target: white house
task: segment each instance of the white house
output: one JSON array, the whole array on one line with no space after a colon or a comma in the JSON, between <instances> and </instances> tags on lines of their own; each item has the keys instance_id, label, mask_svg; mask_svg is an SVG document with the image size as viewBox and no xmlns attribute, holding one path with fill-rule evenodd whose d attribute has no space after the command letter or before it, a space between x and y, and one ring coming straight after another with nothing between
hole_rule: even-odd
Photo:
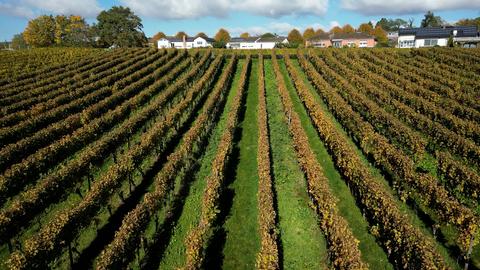
<instances>
[{"instance_id":1,"label":"white house","mask_svg":"<svg viewBox=\"0 0 480 270\"><path fill-rule=\"evenodd\" d=\"M260 37L238 38L232 38L226 45L227 48L234 49L271 49L275 48L279 44L288 44L288 40L286 37L282 37L276 36L278 37Z\"/></svg>"},{"instance_id":2,"label":"white house","mask_svg":"<svg viewBox=\"0 0 480 270\"><path fill-rule=\"evenodd\" d=\"M399 29L398 46L400 48L419 48L423 47L446 46L448 45L448 41L450 37L457 43L462 44L480 42L479 34L476 26L448 26L444 27L411 28Z\"/></svg>"},{"instance_id":3,"label":"white house","mask_svg":"<svg viewBox=\"0 0 480 270\"><path fill-rule=\"evenodd\" d=\"M186 37L182 38L172 37L164 37L166 38L162 38L156 43L158 44L158 48L173 48L182 49L201 48L212 47L214 40L210 38L196 37Z\"/></svg>"}]
</instances>

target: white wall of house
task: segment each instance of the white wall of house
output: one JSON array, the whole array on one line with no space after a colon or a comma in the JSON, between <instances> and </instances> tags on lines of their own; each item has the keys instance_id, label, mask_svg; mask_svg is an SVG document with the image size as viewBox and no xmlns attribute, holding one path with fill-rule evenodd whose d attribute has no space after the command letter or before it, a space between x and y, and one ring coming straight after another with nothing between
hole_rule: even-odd
<instances>
[{"instance_id":1,"label":"white wall of house","mask_svg":"<svg viewBox=\"0 0 480 270\"><path fill-rule=\"evenodd\" d=\"M227 43L226 47L228 48L235 49L271 49L275 48L276 42L260 42L254 41L256 42L232 42ZM282 43L288 43L288 40L285 39Z\"/></svg>"},{"instance_id":2,"label":"white wall of house","mask_svg":"<svg viewBox=\"0 0 480 270\"><path fill-rule=\"evenodd\" d=\"M164 48L171 48L172 46L169 40L168 40L164 38L161 39L157 41L158 47L159 49Z\"/></svg>"},{"instance_id":3,"label":"white wall of house","mask_svg":"<svg viewBox=\"0 0 480 270\"><path fill-rule=\"evenodd\" d=\"M167 39L163 38L158 41L158 48L169 48L186 49L197 48L212 47L212 46L208 41L201 37L198 37L192 41L185 42L181 41L176 41L172 42Z\"/></svg>"},{"instance_id":4,"label":"white wall of house","mask_svg":"<svg viewBox=\"0 0 480 270\"><path fill-rule=\"evenodd\" d=\"M192 46L195 48L199 48L212 47L212 46L208 41L201 37L196 37L198 38L194 39Z\"/></svg>"},{"instance_id":5,"label":"white wall of house","mask_svg":"<svg viewBox=\"0 0 480 270\"><path fill-rule=\"evenodd\" d=\"M399 36L398 41L398 48L413 48L416 46L415 41L415 36L413 35L409 35L407 36Z\"/></svg>"},{"instance_id":6,"label":"white wall of house","mask_svg":"<svg viewBox=\"0 0 480 270\"><path fill-rule=\"evenodd\" d=\"M447 46L448 42L448 38L431 38L427 39L416 39L416 43L415 44L416 48L425 47L442 46Z\"/></svg>"}]
</instances>

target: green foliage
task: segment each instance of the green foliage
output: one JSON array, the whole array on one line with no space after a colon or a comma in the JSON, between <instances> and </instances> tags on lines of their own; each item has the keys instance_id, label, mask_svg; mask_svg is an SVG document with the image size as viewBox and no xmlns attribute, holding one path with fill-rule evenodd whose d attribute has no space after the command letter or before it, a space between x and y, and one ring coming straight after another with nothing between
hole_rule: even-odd
<instances>
[{"instance_id":1,"label":"green foliage","mask_svg":"<svg viewBox=\"0 0 480 270\"><path fill-rule=\"evenodd\" d=\"M226 42L222 41L216 41L211 45L215 48L226 48Z\"/></svg>"},{"instance_id":2,"label":"green foliage","mask_svg":"<svg viewBox=\"0 0 480 270\"><path fill-rule=\"evenodd\" d=\"M424 18L421 23L421 27L423 28L428 27L436 27L444 25L445 23L441 17L439 16L435 16L433 12L429 11L424 15Z\"/></svg>"},{"instance_id":3,"label":"green foliage","mask_svg":"<svg viewBox=\"0 0 480 270\"><path fill-rule=\"evenodd\" d=\"M45 47L50 46L54 44L55 30L55 19L51 16L43 15L29 21L27 26L24 32L24 38L26 43L34 47Z\"/></svg>"},{"instance_id":4,"label":"green foliage","mask_svg":"<svg viewBox=\"0 0 480 270\"><path fill-rule=\"evenodd\" d=\"M403 27L407 27L409 26L407 22L407 21L404 20L399 18L395 19L393 19L381 18L376 24L375 26L380 26L386 31L396 31L400 28Z\"/></svg>"},{"instance_id":5,"label":"green foliage","mask_svg":"<svg viewBox=\"0 0 480 270\"><path fill-rule=\"evenodd\" d=\"M463 19L459 20L456 24L458 26L470 26L472 25L477 26L477 29L480 29L480 17L476 17L478 18L470 19Z\"/></svg>"},{"instance_id":6,"label":"green foliage","mask_svg":"<svg viewBox=\"0 0 480 270\"><path fill-rule=\"evenodd\" d=\"M12 39L11 45L13 49L23 49L27 48L27 44L23 36L23 33L19 33L21 34L16 34Z\"/></svg>"},{"instance_id":7,"label":"green foliage","mask_svg":"<svg viewBox=\"0 0 480 270\"><path fill-rule=\"evenodd\" d=\"M271 38L276 37L276 35L268 32L260 36L263 38Z\"/></svg>"},{"instance_id":8,"label":"green foliage","mask_svg":"<svg viewBox=\"0 0 480 270\"><path fill-rule=\"evenodd\" d=\"M112 46L125 47L142 47L146 42L146 38L142 30L143 26L140 18L133 13L130 9L119 6L113 6L110 10L101 12L97 17L98 23L95 27L99 38L98 43L101 47L108 47Z\"/></svg>"}]
</instances>

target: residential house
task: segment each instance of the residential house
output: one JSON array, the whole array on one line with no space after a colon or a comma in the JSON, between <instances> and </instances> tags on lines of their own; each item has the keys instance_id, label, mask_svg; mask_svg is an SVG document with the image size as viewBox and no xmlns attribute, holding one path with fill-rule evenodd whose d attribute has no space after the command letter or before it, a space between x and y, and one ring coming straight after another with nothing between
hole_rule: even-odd
<instances>
[{"instance_id":1,"label":"residential house","mask_svg":"<svg viewBox=\"0 0 480 270\"><path fill-rule=\"evenodd\" d=\"M448 40L452 37L453 42L465 47L477 47L480 42L480 36L476 26L446 26L442 27L412 28L399 29L398 48L419 48L423 47L446 46L448 45Z\"/></svg>"},{"instance_id":2,"label":"residential house","mask_svg":"<svg viewBox=\"0 0 480 270\"><path fill-rule=\"evenodd\" d=\"M274 37L260 37L238 38L240 37L232 38L226 45L226 47L232 49L272 49L278 46L278 44L288 44L288 39L285 37L276 36Z\"/></svg>"},{"instance_id":3,"label":"residential house","mask_svg":"<svg viewBox=\"0 0 480 270\"><path fill-rule=\"evenodd\" d=\"M331 38L332 46L336 48L349 47L370 48L374 47L376 43L374 37L368 34L359 32L355 32L357 33L344 33L334 34Z\"/></svg>"},{"instance_id":4,"label":"residential house","mask_svg":"<svg viewBox=\"0 0 480 270\"><path fill-rule=\"evenodd\" d=\"M196 37L185 37L181 38L173 37L164 37L166 38L162 38L156 43L158 44L158 48L173 48L182 49L201 48L212 47L214 40L210 38Z\"/></svg>"},{"instance_id":5,"label":"residential house","mask_svg":"<svg viewBox=\"0 0 480 270\"><path fill-rule=\"evenodd\" d=\"M324 33L313 36L312 38L306 40L306 47L324 48L333 46L332 45L331 40L331 35L327 33Z\"/></svg>"},{"instance_id":6,"label":"residential house","mask_svg":"<svg viewBox=\"0 0 480 270\"><path fill-rule=\"evenodd\" d=\"M375 40L373 36L363 33L357 32L355 33L323 34L317 35L311 38L306 41L306 46L309 47L323 48L330 47L342 48L343 47L361 47L359 48L368 47L375 47Z\"/></svg>"}]
</instances>

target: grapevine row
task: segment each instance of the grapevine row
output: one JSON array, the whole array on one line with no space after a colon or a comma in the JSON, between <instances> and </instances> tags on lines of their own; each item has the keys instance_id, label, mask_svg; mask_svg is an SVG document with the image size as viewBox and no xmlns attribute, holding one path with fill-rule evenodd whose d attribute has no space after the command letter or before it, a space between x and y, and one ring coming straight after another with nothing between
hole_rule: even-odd
<instances>
[{"instance_id":1,"label":"grapevine row","mask_svg":"<svg viewBox=\"0 0 480 270\"><path fill-rule=\"evenodd\" d=\"M325 97L339 120L356 139L361 142L360 146L364 153L373 157L376 163L393 176L395 181L394 188L402 188L409 192L414 192L421 194L420 199L423 203L431 208L437 214L440 221L444 223L457 225L460 235L457 240L459 245L465 252L468 248L472 238L477 234L479 221L472 210L460 204L455 198L451 197L444 187L440 185L437 180L430 175L416 172L414 163L410 158L399 151L393 146L383 137L374 132L372 127L361 119L345 102L341 97L327 93ZM401 187L396 187L397 183Z\"/></svg>"},{"instance_id":2,"label":"grapevine row","mask_svg":"<svg viewBox=\"0 0 480 270\"><path fill-rule=\"evenodd\" d=\"M418 63L414 65L404 63L396 59L389 54L383 52L375 55L366 51L363 55L367 60L394 72L402 77L396 77L391 80L400 87L405 87L406 82L414 93L424 98L460 118L480 122L480 113L471 107L477 105L470 101L470 96L463 94L460 90L461 86L458 82L436 74L430 71L424 66ZM412 83L407 82L404 78L408 78ZM421 86L425 87L426 89L422 88ZM416 84L421 84L420 86Z\"/></svg>"},{"instance_id":3,"label":"grapevine row","mask_svg":"<svg viewBox=\"0 0 480 270\"><path fill-rule=\"evenodd\" d=\"M62 248L77 235L80 229L88 225L100 208L105 206L105 203L113 193L121 186L123 179L130 178L132 174L139 166L144 158L166 142L164 141L166 133L170 130L175 122L166 123L163 121L158 121L147 133L143 134L139 144L133 146L113 165L97 180L81 202L72 208L66 210L59 214L35 235L25 241L23 252L17 251L11 254L8 264L10 268L19 269L27 269L40 266L45 265L61 252Z\"/></svg>"},{"instance_id":4,"label":"grapevine row","mask_svg":"<svg viewBox=\"0 0 480 270\"><path fill-rule=\"evenodd\" d=\"M248 54L240 76L239 83L237 87L237 91L228 114L224 130L220 139L215 157L211 165L211 174L205 179L206 185L203 194L200 217L199 223L190 230L185 240L186 250L186 256L185 269L200 269L204 260L204 250L209 241L211 236L210 232L214 222L219 212L218 209L219 200L225 178L225 173L227 166L233 147L234 132L238 124L238 119L244 94L246 91L246 83L250 67L251 59Z\"/></svg>"},{"instance_id":5,"label":"grapevine row","mask_svg":"<svg viewBox=\"0 0 480 270\"><path fill-rule=\"evenodd\" d=\"M469 160L473 163L479 164L480 156L480 148L471 141L464 138L446 128L442 125L433 121L406 105L396 100L389 95L389 91L384 89L381 91L371 87L365 87L368 85L379 82L378 87L384 86L389 83L383 77L367 72L364 67L353 62L349 62L351 68L366 78L367 80L366 84L361 84L357 85L357 90L364 92L368 96L376 101L376 103L385 108L389 108L404 122L427 135L430 141L435 143L438 149L446 148L460 156ZM336 63L335 68L338 72L342 72L346 77L358 78L359 76L355 75L344 66L334 59L332 59L326 64L331 64ZM314 56L312 60L317 64L317 69L321 71L319 62L319 58ZM368 77L364 74L369 74ZM355 83L356 81L351 81Z\"/></svg>"},{"instance_id":6,"label":"grapevine row","mask_svg":"<svg viewBox=\"0 0 480 270\"><path fill-rule=\"evenodd\" d=\"M57 196L61 190L66 194L88 171L90 165L102 160L106 156L116 147L122 144L131 136L149 119L165 106L177 93L186 87L197 77L202 75L205 67L208 66L210 54L206 53L199 62L189 73L182 77L150 102L148 106L144 107L133 116L116 128L110 133L104 136L98 141L88 146L73 160L57 171L41 179L40 183L32 189L23 193L12 202L9 207L0 212L0 239L5 241L11 237L20 230L21 226L50 204L58 201L64 196ZM132 100L133 104L126 104L122 106L126 107L131 106L134 104L142 105L144 99L151 95L148 90ZM103 117L103 118L118 122L119 116L115 111ZM172 76L166 77L167 81L172 81L183 67L181 65L172 71ZM158 89L167 83L162 80L151 86L151 89ZM184 65L189 64L185 61Z\"/></svg>"},{"instance_id":7,"label":"grapevine row","mask_svg":"<svg viewBox=\"0 0 480 270\"><path fill-rule=\"evenodd\" d=\"M306 176L308 185L308 191L313 200L321 220L320 225L327 237L330 255L330 259L335 269L368 269L368 265L361 260L361 253L358 247L359 242L355 237L349 227L347 222L340 214L337 206L337 202L328 185L328 180L325 176L323 170L309 144L308 138L298 115L295 111L286 86L275 55L273 55L272 60L278 84L278 91L281 95L285 117L289 123L288 127L293 140L299 163ZM287 69L296 88L302 91L307 91L306 86L293 65L288 55L284 55Z\"/></svg>"},{"instance_id":8,"label":"grapevine row","mask_svg":"<svg viewBox=\"0 0 480 270\"><path fill-rule=\"evenodd\" d=\"M159 211L172 187L177 172L193 165L193 152L200 151L194 147L200 144L210 132L213 126L216 115L220 112L221 106L226 98L225 92L227 89L237 60L233 59L226 68L207 100L201 113L195 121L193 126L185 134L181 144L176 151L167 157L167 162L156 176L154 180L154 190L146 194L143 201L133 210L127 214L123 221L121 226L117 231L113 240L101 254L97 261L97 269L105 269L120 268L128 262L134 250L138 247L142 235L152 217ZM220 65L214 65L206 72L209 76L199 82L182 103L183 108L179 107L171 114L167 116L166 122L172 124L176 121L175 119L184 108L191 105L191 95L210 87ZM217 63L224 62L217 59Z\"/></svg>"},{"instance_id":9,"label":"grapevine row","mask_svg":"<svg viewBox=\"0 0 480 270\"><path fill-rule=\"evenodd\" d=\"M376 80L381 77L382 81L381 85L388 91L391 96L423 114L432 120L441 124L452 131L467 138L470 138L477 142L480 142L480 126L473 122L463 120L447 112L440 107L416 95L415 91L411 89L416 88L416 85L408 82L400 76L386 71L385 68L377 64L375 65L366 60L354 61L348 59L349 63L355 63L355 65L360 65L367 66L370 72L362 75L375 78L375 85L380 85L380 81ZM403 89L391 83L391 81L402 81ZM326 54L327 62L334 58ZM390 67L392 65L385 65ZM376 74L381 74L381 76Z\"/></svg>"},{"instance_id":10,"label":"grapevine row","mask_svg":"<svg viewBox=\"0 0 480 270\"><path fill-rule=\"evenodd\" d=\"M71 106L67 104L56 108L29 119L23 121L14 126L10 127L0 128L0 146L3 146L9 143L13 143L20 139L25 137L46 126L54 122L69 116L70 112L65 110L68 108L75 111L83 110L86 106L77 102L76 106ZM114 87L107 87L111 92L115 92L113 89L117 83L122 82L122 85L127 85L127 82L131 83L140 79L147 74L164 65L173 55L158 58L160 54L155 54L150 58L146 59L144 64L139 62L135 69L128 68L129 73L128 77L118 81L114 84ZM95 82L90 87L98 88L98 86L102 87L102 82ZM154 62L142 68L141 67L150 62ZM124 74L113 75L116 76L120 76ZM135 72L133 72L139 68L141 69ZM142 81L148 81L146 78ZM121 77L117 77L118 80Z\"/></svg>"},{"instance_id":11,"label":"grapevine row","mask_svg":"<svg viewBox=\"0 0 480 270\"><path fill-rule=\"evenodd\" d=\"M413 227L405 216L400 211L393 197L381 184L377 182L362 162L353 148L324 114L321 107L314 99L313 95L306 89L298 88L297 92L304 104L321 138L331 153L335 164L350 186L351 191L365 211L366 216L370 221L372 233L383 246L392 262L401 268L442 269L447 267L441 256L435 249L432 242L421 233L418 228ZM309 78L322 94L335 93L330 87L307 61L303 55L298 54L301 66L307 73ZM341 101L339 97L335 102ZM334 105L332 100L330 106Z\"/></svg>"},{"instance_id":12,"label":"grapevine row","mask_svg":"<svg viewBox=\"0 0 480 270\"><path fill-rule=\"evenodd\" d=\"M31 177L35 177L46 170L61 159L71 155L72 151L78 150L82 148L84 144L99 136L102 131L115 125L119 119L125 118L136 107L127 106L117 110L111 111L116 113L117 118L97 118L88 124L48 146L37 151L26 158L20 163L16 163L6 170L0 177L0 203L26 185L26 181L32 182ZM116 93L109 98L101 101L94 106L83 112L80 117L76 117L77 121L82 122L82 117L86 114L91 113L96 116L107 112L106 107L115 107L122 102L128 102L128 99L138 94L138 90L142 89L149 85L157 78L164 76L168 79L168 73L171 69L179 60L184 58L185 54L181 54L171 62L158 70L127 87L122 91ZM184 63L183 68L187 68L187 63ZM162 80L163 84L167 83L167 80ZM154 89L155 92L160 89ZM104 120L109 119L109 121Z\"/></svg>"},{"instance_id":13,"label":"grapevine row","mask_svg":"<svg viewBox=\"0 0 480 270\"><path fill-rule=\"evenodd\" d=\"M274 197L273 184L271 174L271 164L267 109L266 108L265 88L263 55L259 55L258 78L258 113L257 117L258 127L258 137L257 166L259 180L257 197L258 199L258 219L260 239L261 244L259 253L257 254L256 263L257 269L279 269L279 253L277 243L278 239L276 221L276 214L274 206Z\"/></svg>"},{"instance_id":14,"label":"grapevine row","mask_svg":"<svg viewBox=\"0 0 480 270\"><path fill-rule=\"evenodd\" d=\"M10 126L24 119L64 104L73 100L81 97L91 92L92 88L85 87L102 79L116 71L126 68L144 58L146 54L140 54L136 56L133 54L128 54L121 57L116 57L104 64L86 72L78 74L72 77L71 81L66 88L54 85L49 85L49 89L47 89L46 93L28 98L23 98L18 102L2 108L2 112L5 116L0 119L0 126Z\"/></svg>"}]
</instances>

